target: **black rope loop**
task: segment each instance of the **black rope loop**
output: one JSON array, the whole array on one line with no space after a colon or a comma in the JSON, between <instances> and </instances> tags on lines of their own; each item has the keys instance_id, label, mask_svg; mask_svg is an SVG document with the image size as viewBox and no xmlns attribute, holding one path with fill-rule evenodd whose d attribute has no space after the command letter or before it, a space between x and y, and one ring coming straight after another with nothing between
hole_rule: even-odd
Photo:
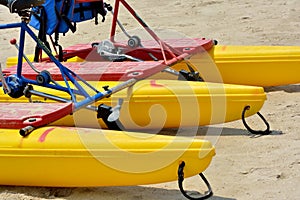
<instances>
[{"instance_id":1,"label":"black rope loop","mask_svg":"<svg viewBox=\"0 0 300 200\"><path fill-rule=\"evenodd\" d=\"M267 128L264 130L254 130L250 127L249 126L246 121L245 119L245 115L246 111L250 109L250 108L249 104L248 106L245 106L244 110L243 108L242 117L242 121L244 125L249 132L253 134L260 135L267 135L271 133L270 128L270 126L266 119L265 119L261 113L257 112L257 114L262 120L265 124Z\"/></svg>"},{"instance_id":2,"label":"black rope loop","mask_svg":"<svg viewBox=\"0 0 300 200\"><path fill-rule=\"evenodd\" d=\"M199 173L199 175L205 184L207 186L208 190L203 196L197 197L192 197L188 195L186 191L185 191L183 187L184 175L184 171L183 171L185 166L185 162L184 161L179 165L178 170L178 182L179 188L181 192L187 199L192 200L203 200L208 198L212 196L213 194L211 187L208 181L205 176L201 173Z\"/></svg>"}]
</instances>

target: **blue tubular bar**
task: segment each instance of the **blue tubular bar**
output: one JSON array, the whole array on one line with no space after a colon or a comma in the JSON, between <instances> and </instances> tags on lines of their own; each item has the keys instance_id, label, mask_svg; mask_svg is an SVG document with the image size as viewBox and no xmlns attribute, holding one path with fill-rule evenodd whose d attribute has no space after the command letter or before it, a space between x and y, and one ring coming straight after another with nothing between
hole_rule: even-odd
<instances>
[{"instance_id":1,"label":"blue tubular bar","mask_svg":"<svg viewBox=\"0 0 300 200\"><path fill-rule=\"evenodd\" d=\"M55 58L51 52L43 43L35 34L28 26L26 23L27 22L22 22L22 26L21 28L25 30L31 37L41 49L43 49L47 55L55 64L59 64L60 62Z\"/></svg>"},{"instance_id":2,"label":"blue tubular bar","mask_svg":"<svg viewBox=\"0 0 300 200\"><path fill-rule=\"evenodd\" d=\"M60 70L65 83L66 83L67 88L70 95L71 95L72 101L76 102L76 98L74 94L71 90L71 88L65 75L64 71L62 67L59 67L61 65L59 62L59 65L57 65L59 68Z\"/></svg>"},{"instance_id":3,"label":"blue tubular bar","mask_svg":"<svg viewBox=\"0 0 300 200\"><path fill-rule=\"evenodd\" d=\"M21 78L22 70L23 55L25 42L25 30L23 28L24 24L22 22L21 24L20 39L19 48L18 55L17 72L17 77L20 78Z\"/></svg>"},{"instance_id":4,"label":"blue tubular bar","mask_svg":"<svg viewBox=\"0 0 300 200\"><path fill-rule=\"evenodd\" d=\"M47 55L55 64L60 70L62 76L66 85L66 86L59 85L55 84L47 83L42 87L44 87L65 92L69 93L72 101L74 105L74 112L82 108L86 107L95 102L99 100L109 96L119 91L129 87L135 84L139 80L133 78L107 90L100 92L94 87L86 81L69 69L62 64L60 62L45 45L35 34L28 26L26 22L22 21L21 23L17 23L2 25L0 25L0 29L15 28L20 28L21 30L20 35L17 73L17 77L21 79L21 81L27 84L37 85L42 86L35 80L28 79L22 76L22 65L23 57L25 42L25 33L28 33L30 36L36 43ZM96 94L90 96L87 91L83 88L86 86ZM76 100L76 95L80 95L85 97L85 99L78 102ZM63 101L69 101L66 99L61 99L60 97L52 96L49 93L49 97ZM37 91L33 91L40 95L45 95L42 93ZM77 81L76 79L81 80L82 84ZM71 89L71 82L73 85Z\"/></svg>"},{"instance_id":5,"label":"blue tubular bar","mask_svg":"<svg viewBox=\"0 0 300 200\"><path fill-rule=\"evenodd\" d=\"M134 79L130 79L106 91L99 93L95 94L94 96L88 97L80 102L76 103L74 103L74 111L76 111L81 108L85 107L92 103L104 98L110 96L110 95L122 90L135 84L138 80L133 78Z\"/></svg>"},{"instance_id":6,"label":"blue tubular bar","mask_svg":"<svg viewBox=\"0 0 300 200\"><path fill-rule=\"evenodd\" d=\"M88 97L90 96L82 87L74 78L74 77L70 75L69 71L72 71L68 69L63 66L63 68L62 68L64 73L75 86L82 94L83 96Z\"/></svg>"},{"instance_id":7,"label":"blue tubular bar","mask_svg":"<svg viewBox=\"0 0 300 200\"><path fill-rule=\"evenodd\" d=\"M17 73L17 77L21 78L22 67L23 55L25 39L25 29L23 29L27 26L25 22L21 21L23 22L16 23L4 24L0 24L0 29L21 28L20 29L20 40L18 56Z\"/></svg>"},{"instance_id":8,"label":"blue tubular bar","mask_svg":"<svg viewBox=\"0 0 300 200\"><path fill-rule=\"evenodd\" d=\"M15 28L20 28L22 26L22 22L18 22L20 23L16 23L4 24L0 24L0 29L4 29Z\"/></svg>"},{"instance_id":9,"label":"blue tubular bar","mask_svg":"<svg viewBox=\"0 0 300 200\"><path fill-rule=\"evenodd\" d=\"M79 76L69 69L63 66L55 57L51 52L39 39L35 34L28 26L26 22L22 21L21 23L16 23L0 25L0 29L17 28L21 28L20 34L19 49L18 58L17 77L21 79L26 83L35 85L39 85L36 80L27 79L22 76L22 67L23 55L25 43L25 33L27 32L30 36L36 43L47 55L56 65L59 68L65 83L66 87L61 86L57 85L49 84L44 85L44 87L69 93L73 102L75 106L75 109L79 109L88 105L94 102L112 94L114 90L109 90L102 93L95 88ZM78 78L85 85L96 93L94 96L90 96L84 89L75 79L74 77ZM80 102L76 102L76 98L75 94L84 96L86 98ZM78 89L72 89L68 81L69 80Z\"/></svg>"},{"instance_id":10,"label":"blue tubular bar","mask_svg":"<svg viewBox=\"0 0 300 200\"><path fill-rule=\"evenodd\" d=\"M61 91L69 93L69 88L57 85L50 84L46 84L43 86L51 89L52 89ZM34 80L29 79L22 77L22 80L27 83L30 84L36 85L36 81ZM81 93L77 90L71 89L72 91L72 93L80 95Z\"/></svg>"},{"instance_id":11,"label":"blue tubular bar","mask_svg":"<svg viewBox=\"0 0 300 200\"><path fill-rule=\"evenodd\" d=\"M71 70L70 70L65 67L55 58L51 52L36 36L33 32L27 25L25 22L22 22L22 29L23 27L26 31L33 39L38 45L40 48L44 50L47 55L56 65L60 70L64 80L68 89L68 91L74 101L76 100L76 98L71 89L67 79L68 78L80 92L81 94L82 95L86 97L90 97L90 96L82 87L74 78L74 77L70 75ZM94 91L98 91L94 88L93 87ZM73 71L72 74L75 74ZM80 76L75 75L78 77Z\"/></svg>"},{"instance_id":12,"label":"blue tubular bar","mask_svg":"<svg viewBox=\"0 0 300 200\"><path fill-rule=\"evenodd\" d=\"M81 81L87 86L94 91L94 92L99 93L99 91L86 81L82 78L79 76L78 76L72 71L67 68L65 69L68 70L69 74L70 73Z\"/></svg>"}]
</instances>

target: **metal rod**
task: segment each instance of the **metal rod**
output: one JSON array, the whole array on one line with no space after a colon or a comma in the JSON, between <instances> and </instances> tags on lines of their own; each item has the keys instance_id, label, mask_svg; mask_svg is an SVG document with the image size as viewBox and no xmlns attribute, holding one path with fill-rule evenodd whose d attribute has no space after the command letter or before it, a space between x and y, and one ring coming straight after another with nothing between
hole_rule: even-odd
<instances>
[{"instance_id":1,"label":"metal rod","mask_svg":"<svg viewBox=\"0 0 300 200\"><path fill-rule=\"evenodd\" d=\"M179 72L170 68L167 68L162 71L165 72L166 72L170 74L178 76L179 74Z\"/></svg>"},{"instance_id":2,"label":"metal rod","mask_svg":"<svg viewBox=\"0 0 300 200\"><path fill-rule=\"evenodd\" d=\"M4 77L2 71L3 73L2 69L1 64L0 62L0 71L1 69L0 76L0 80L2 81L2 85L5 90L4 91L9 94L11 93L11 90Z\"/></svg>"},{"instance_id":3,"label":"metal rod","mask_svg":"<svg viewBox=\"0 0 300 200\"><path fill-rule=\"evenodd\" d=\"M121 20L116 19L116 22L124 34L129 38L131 38L131 36L126 30L120 21ZM114 13L113 10L109 11L111 12L114 17Z\"/></svg>"},{"instance_id":4,"label":"metal rod","mask_svg":"<svg viewBox=\"0 0 300 200\"><path fill-rule=\"evenodd\" d=\"M113 94L131 86L135 84L138 80L133 78L134 79L130 79L116 86L109 89L108 90L101 93L97 93L97 94L91 97L88 97L80 102L75 103L74 110L74 111L79 110L79 109L87 106L92 103L100 100Z\"/></svg>"},{"instance_id":5,"label":"metal rod","mask_svg":"<svg viewBox=\"0 0 300 200\"><path fill-rule=\"evenodd\" d=\"M41 92L34 90L28 90L28 93L32 95L34 95L45 98L53 100L60 102L66 103L72 101L70 100L56 96L49 94Z\"/></svg>"},{"instance_id":6,"label":"metal rod","mask_svg":"<svg viewBox=\"0 0 300 200\"><path fill-rule=\"evenodd\" d=\"M6 29L13 28L17 28L21 27L22 23L23 22L20 22L16 23L4 24L0 24L0 29Z\"/></svg>"},{"instance_id":7,"label":"metal rod","mask_svg":"<svg viewBox=\"0 0 300 200\"><path fill-rule=\"evenodd\" d=\"M19 50L18 55L17 72L17 77L20 78L21 78L22 74L22 68L23 56L25 41L25 31L24 27L28 26L27 25L24 21L21 22L20 39Z\"/></svg>"},{"instance_id":8,"label":"metal rod","mask_svg":"<svg viewBox=\"0 0 300 200\"><path fill-rule=\"evenodd\" d=\"M40 72L33 64L28 58L25 53L23 53L23 57L30 66L36 73L40 73ZM12 44L15 46L18 51L19 51L19 47L17 43Z\"/></svg>"}]
</instances>

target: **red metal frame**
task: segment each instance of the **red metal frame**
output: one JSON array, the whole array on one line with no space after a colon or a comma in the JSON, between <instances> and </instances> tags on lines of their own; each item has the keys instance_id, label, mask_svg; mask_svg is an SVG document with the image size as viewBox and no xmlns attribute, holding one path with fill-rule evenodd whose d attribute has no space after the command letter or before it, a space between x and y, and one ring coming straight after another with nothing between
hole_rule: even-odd
<instances>
[{"instance_id":1,"label":"red metal frame","mask_svg":"<svg viewBox=\"0 0 300 200\"><path fill-rule=\"evenodd\" d=\"M164 60L167 64L167 61L165 55L165 51L172 55L173 58L176 58L176 55L173 53L177 51L176 50L161 40L155 33L139 16L129 4L124 0L115 0L114 12L113 17L112 23L110 36L110 40L115 43L116 43L115 40L116 29L118 16L120 4L121 2L123 5L129 12L138 22L151 36L160 46L162 54L163 54Z\"/></svg>"}]
</instances>

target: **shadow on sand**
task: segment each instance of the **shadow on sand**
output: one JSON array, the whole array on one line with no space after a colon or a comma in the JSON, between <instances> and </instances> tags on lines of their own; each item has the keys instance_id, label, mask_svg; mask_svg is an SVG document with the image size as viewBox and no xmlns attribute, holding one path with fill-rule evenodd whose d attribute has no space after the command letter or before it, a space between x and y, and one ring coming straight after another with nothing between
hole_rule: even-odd
<instances>
[{"instance_id":1,"label":"shadow on sand","mask_svg":"<svg viewBox=\"0 0 300 200\"><path fill-rule=\"evenodd\" d=\"M185 136L196 136L194 135L201 136L209 135L212 136L238 136L248 136L252 138L255 137L260 137L264 135L256 135L252 134L245 129L235 128L221 127L216 127L202 126L204 127L188 128L182 128L181 130L175 129L163 129L163 130L159 132L159 134L166 135L178 135L179 130L180 131L180 135ZM283 134L282 131L275 130L271 130L271 133L268 135L279 135ZM196 133L195 135L195 131L197 131Z\"/></svg>"},{"instance_id":2,"label":"shadow on sand","mask_svg":"<svg viewBox=\"0 0 300 200\"><path fill-rule=\"evenodd\" d=\"M55 199L56 198L69 200L73 199L82 200L96 199L99 200L103 199L104 200L120 199L125 200L154 200L152 199L161 200L171 199L176 200L185 200L186 198L181 194L179 190L173 189L169 189L159 188L148 186L135 186L113 187L95 187L87 188L89 187L77 188L60 188L38 187L24 187L8 186L0 187L0 192L6 192L10 196L17 195L27 196L31 198ZM232 198L228 198L217 196L213 196L208 199L213 200L236 200ZM197 193L193 191L190 192L194 194Z\"/></svg>"},{"instance_id":3,"label":"shadow on sand","mask_svg":"<svg viewBox=\"0 0 300 200\"><path fill-rule=\"evenodd\" d=\"M294 85L290 85L271 87L267 87L263 88L265 89L265 92L270 92L283 91L289 93L291 93L300 92L300 84L296 84Z\"/></svg>"}]
</instances>

